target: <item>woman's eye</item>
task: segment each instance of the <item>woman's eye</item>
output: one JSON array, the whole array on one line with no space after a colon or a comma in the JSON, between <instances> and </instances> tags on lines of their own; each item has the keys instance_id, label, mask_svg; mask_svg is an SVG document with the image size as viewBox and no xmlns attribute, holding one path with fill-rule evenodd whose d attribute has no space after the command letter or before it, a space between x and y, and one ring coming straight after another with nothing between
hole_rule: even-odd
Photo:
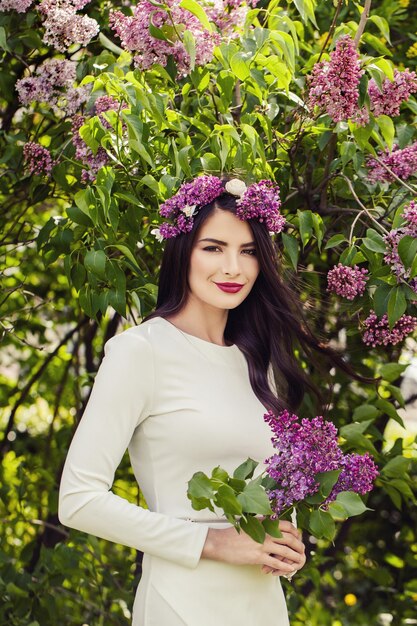
<instances>
[{"instance_id":1,"label":"woman's eye","mask_svg":"<svg viewBox=\"0 0 417 626\"><path fill-rule=\"evenodd\" d=\"M252 248L254 249L247 249L243 252L245 252L250 255L256 256L256 249Z\"/></svg>"},{"instance_id":2,"label":"woman's eye","mask_svg":"<svg viewBox=\"0 0 417 626\"><path fill-rule=\"evenodd\" d=\"M219 250L218 246L208 246L204 248L202 248L206 251L214 251Z\"/></svg>"}]
</instances>

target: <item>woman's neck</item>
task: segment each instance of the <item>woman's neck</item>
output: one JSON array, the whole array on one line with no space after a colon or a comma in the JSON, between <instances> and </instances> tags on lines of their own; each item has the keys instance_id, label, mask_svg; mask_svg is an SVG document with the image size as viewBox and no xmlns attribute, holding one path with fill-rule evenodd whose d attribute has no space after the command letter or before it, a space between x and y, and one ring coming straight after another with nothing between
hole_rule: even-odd
<instances>
[{"instance_id":1,"label":"woman's neck","mask_svg":"<svg viewBox=\"0 0 417 626\"><path fill-rule=\"evenodd\" d=\"M228 310L202 306L200 303L189 301L179 313L165 318L182 331L218 345L227 345L224 339L224 332L228 316Z\"/></svg>"}]
</instances>

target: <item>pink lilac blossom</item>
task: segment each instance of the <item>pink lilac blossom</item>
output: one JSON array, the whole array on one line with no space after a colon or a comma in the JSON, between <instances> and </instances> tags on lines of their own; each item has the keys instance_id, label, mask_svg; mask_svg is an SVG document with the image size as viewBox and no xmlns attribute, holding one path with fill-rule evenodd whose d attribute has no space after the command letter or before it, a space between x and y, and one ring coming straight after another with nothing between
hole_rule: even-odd
<instances>
[{"instance_id":1,"label":"pink lilac blossom","mask_svg":"<svg viewBox=\"0 0 417 626\"><path fill-rule=\"evenodd\" d=\"M352 268L340 263L327 273L327 278L328 284L327 291L331 291L352 301L357 295L363 295L368 277L368 270L364 268L360 268L356 265Z\"/></svg>"},{"instance_id":2,"label":"pink lilac blossom","mask_svg":"<svg viewBox=\"0 0 417 626\"><path fill-rule=\"evenodd\" d=\"M372 483L369 479L372 474L375 478L378 474L375 464L370 456L361 457L357 455L344 455L337 442L337 430L333 423L324 420L321 415L310 420L306 419L299 420L298 416L285 410L277 416L270 411L264 415L264 419L272 429L273 435L271 440L275 453L265 461L267 473L277 485L267 490L275 516L279 516L282 512L291 507L297 502L317 493L320 486L315 474L329 471L342 470L333 489L332 499L347 486L349 490L364 494L372 488ZM357 471L358 467L366 468L366 478L359 475ZM325 502L331 502L330 496Z\"/></svg>"},{"instance_id":3,"label":"pink lilac blossom","mask_svg":"<svg viewBox=\"0 0 417 626\"><path fill-rule=\"evenodd\" d=\"M16 88L20 103L26 106L33 102L45 103L49 105L57 115L73 115L89 97L91 86L73 87L73 84L76 78L76 63L71 61L59 59L48 59L37 68L33 76L22 78L16 82Z\"/></svg>"},{"instance_id":4,"label":"pink lilac blossom","mask_svg":"<svg viewBox=\"0 0 417 626\"><path fill-rule=\"evenodd\" d=\"M45 31L43 41L48 44L61 51L65 51L71 45L76 43L86 46L99 31L99 26L97 21L85 15L76 14L76 11L84 7L90 0L42 0L39 9L40 13L45 17L43 24Z\"/></svg>"},{"instance_id":5,"label":"pink lilac blossom","mask_svg":"<svg viewBox=\"0 0 417 626\"><path fill-rule=\"evenodd\" d=\"M206 13L209 18L217 27L221 32L223 36L227 35L231 35L236 28L243 27L249 7L255 8L259 0L250 0L246 3L239 0L212 0L203 4Z\"/></svg>"},{"instance_id":6,"label":"pink lilac blossom","mask_svg":"<svg viewBox=\"0 0 417 626\"><path fill-rule=\"evenodd\" d=\"M379 159L387 166L391 169L393 173L401 179L405 180L409 178L417 172L417 142L414 143L402 149L394 144L392 152L387 151L378 154ZM391 182L395 180L391 173L384 168L375 158L369 158L366 163L368 170L368 179L372 182Z\"/></svg>"},{"instance_id":7,"label":"pink lilac blossom","mask_svg":"<svg viewBox=\"0 0 417 626\"><path fill-rule=\"evenodd\" d=\"M392 81L387 78L382 82L382 90L381 92L374 79L369 80L368 91L370 98L370 106L371 110L376 117L383 114L389 116L395 116L399 115L401 102L408 100L411 94L417 92L417 76L415 72L407 69L402 72L396 69L394 71L394 80Z\"/></svg>"},{"instance_id":8,"label":"pink lilac blossom","mask_svg":"<svg viewBox=\"0 0 417 626\"><path fill-rule=\"evenodd\" d=\"M408 280L410 275L410 269L406 269L398 253L398 245L401 239L405 236L417 237L417 202L411 201L404 209L402 216L405 220L405 224L399 228L393 229L386 235L384 235L384 241L387 246L387 251L384 256L384 261L389 264L397 277L398 281L403 280ZM417 279L413 278L408 283L411 288L417 293Z\"/></svg>"},{"instance_id":9,"label":"pink lilac blossom","mask_svg":"<svg viewBox=\"0 0 417 626\"><path fill-rule=\"evenodd\" d=\"M417 201L412 200L404 209L402 216L406 222L405 228L406 230L406 234L410 235L417 238Z\"/></svg>"},{"instance_id":10,"label":"pink lilac blossom","mask_svg":"<svg viewBox=\"0 0 417 626\"><path fill-rule=\"evenodd\" d=\"M309 89L308 104L310 108L317 106L324 110L335 122L349 119L357 113L358 109L359 86L360 78L364 71L360 69L359 56L352 38L348 35L344 35L336 43L335 50L331 53L329 61L323 61L315 64L311 74L307 79Z\"/></svg>"},{"instance_id":11,"label":"pink lilac blossom","mask_svg":"<svg viewBox=\"0 0 417 626\"><path fill-rule=\"evenodd\" d=\"M19 13L25 13L33 2L33 0L0 0L0 12L4 12L13 10Z\"/></svg>"},{"instance_id":12,"label":"pink lilac blossom","mask_svg":"<svg viewBox=\"0 0 417 626\"><path fill-rule=\"evenodd\" d=\"M30 174L40 175L44 174L49 175L54 164L50 153L46 148L34 142L28 142L24 145L23 152L26 169Z\"/></svg>"},{"instance_id":13,"label":"pink lilac blossom","mask_svg":"<svg viewBox=\"0 0 417 626\"><path fill-rule=\"evenodd\" d=\"M212 59L214 46L220 43L220 36L205 29L197 18L188 11L180 7L180 0L166 0L169 11L158 7L147 0L141 0L134 9L133 16L127 16L119 11L112 12L109 19L111 27L121 40L123 48L135 53L134 60L136 67L143 70L147 70L155 64L166 66L170 55L174 59L179 75L186 76L190 70L190 58L181 39L181 33L187 30L193 34L196 46L195 64L204 65ZM157 28L166 30L167 37L170 41L161 40L152 36L149 31L150 22Z\"/></svg>"},{"instance_id":14,"label":"pink lilac blossom","mask_svg":"<svg viewBox=\"0 0 417 626\"><path fill-rule=\"evenodd\" d=\"M75 155L76 159L80 161L87 166L87 169L83 170L81 176L83 182L93 181L96 177L99 169L107 164L108 160L108 156L105 150L100 146L95 155L81 137L79 130L85 122L85 117L81 115L77 115L73 117L72 124L72 142L76 150Z\"/></svg>"},{"instance_id":15,"label":"pink lilac blossom","mask_svg":"<svg viewBox=\"0 0 417 626\"><path fill-rule=\"evenodd\" d=\"M121 103L112 97L107 95L102 95L104 96L100 96L95 100L93 110L95 115L99 116L101 122L106 129L111 129L111 124L106 120L102 114L103 113L110 110L115 110L124 109L128 107L126 102Z\"/></svg>"},{"instance_id":16,"label":"pink lilac blossom","mask_svg":"<svg viewBox=\"0 0 417 626\"><path fill-rule=\"evenodd\" d=\"M389 328L388 319L386 313L379 319L373 310L364 322L366 329L363 334L362 338L364 343L369 346L374 347L381 345L395 345L403 340L417 328L417 318L409 315L403 315L394 325L392 329Z\"/></svg>"},{"instance_id":17,"label":"pink lilac blossom","mask_svg":"<svg viewBox=\"0 0 417 626\"><path fill-rule=\"evenodd\" d=\"M241 198L236 201L237 207L236 215L242 220L257 219L261 222L265 222L269 231L278 233L282 231L285 225L285 218L280 214L279 209L281 205L280 195L280 190L279 185L269 180L262 180L257 183L250 185Z\"/></svg>"}]
</instances>

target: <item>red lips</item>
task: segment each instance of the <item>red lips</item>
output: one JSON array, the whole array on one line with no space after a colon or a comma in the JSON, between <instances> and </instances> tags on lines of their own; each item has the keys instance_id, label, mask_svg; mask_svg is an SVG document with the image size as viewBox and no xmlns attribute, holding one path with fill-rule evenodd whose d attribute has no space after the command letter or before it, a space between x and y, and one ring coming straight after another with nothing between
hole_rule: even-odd
<instances>
[{"instance_id":1,"label":"red lips","mask_svg":"<svg viewBox=\"0 0 417 626\"><path fill-rule=\"evenodd\" d=\"M241 290L244 285L243 284L235 283L215 283L222 291L230 293L236 293Z\"/></svg>"}]
</instances>

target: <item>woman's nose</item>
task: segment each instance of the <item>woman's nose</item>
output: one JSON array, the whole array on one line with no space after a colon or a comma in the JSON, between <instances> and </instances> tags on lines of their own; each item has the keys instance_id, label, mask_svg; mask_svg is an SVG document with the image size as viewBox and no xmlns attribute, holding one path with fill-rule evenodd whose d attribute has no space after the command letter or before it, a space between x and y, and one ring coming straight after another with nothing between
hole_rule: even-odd
<instances>
[{"instance_id":1,"label":"woman's nose","mask_svg":"<svg viewBox=\"0 0 417 626\"><path fill-rule=\"evenodd\" d=\"M223 273L234 276L239 274L241 270L240 269L240 262L239 256L230 254L225 256L224 260L223 269Z\"/></svg>"}]
</instances>

